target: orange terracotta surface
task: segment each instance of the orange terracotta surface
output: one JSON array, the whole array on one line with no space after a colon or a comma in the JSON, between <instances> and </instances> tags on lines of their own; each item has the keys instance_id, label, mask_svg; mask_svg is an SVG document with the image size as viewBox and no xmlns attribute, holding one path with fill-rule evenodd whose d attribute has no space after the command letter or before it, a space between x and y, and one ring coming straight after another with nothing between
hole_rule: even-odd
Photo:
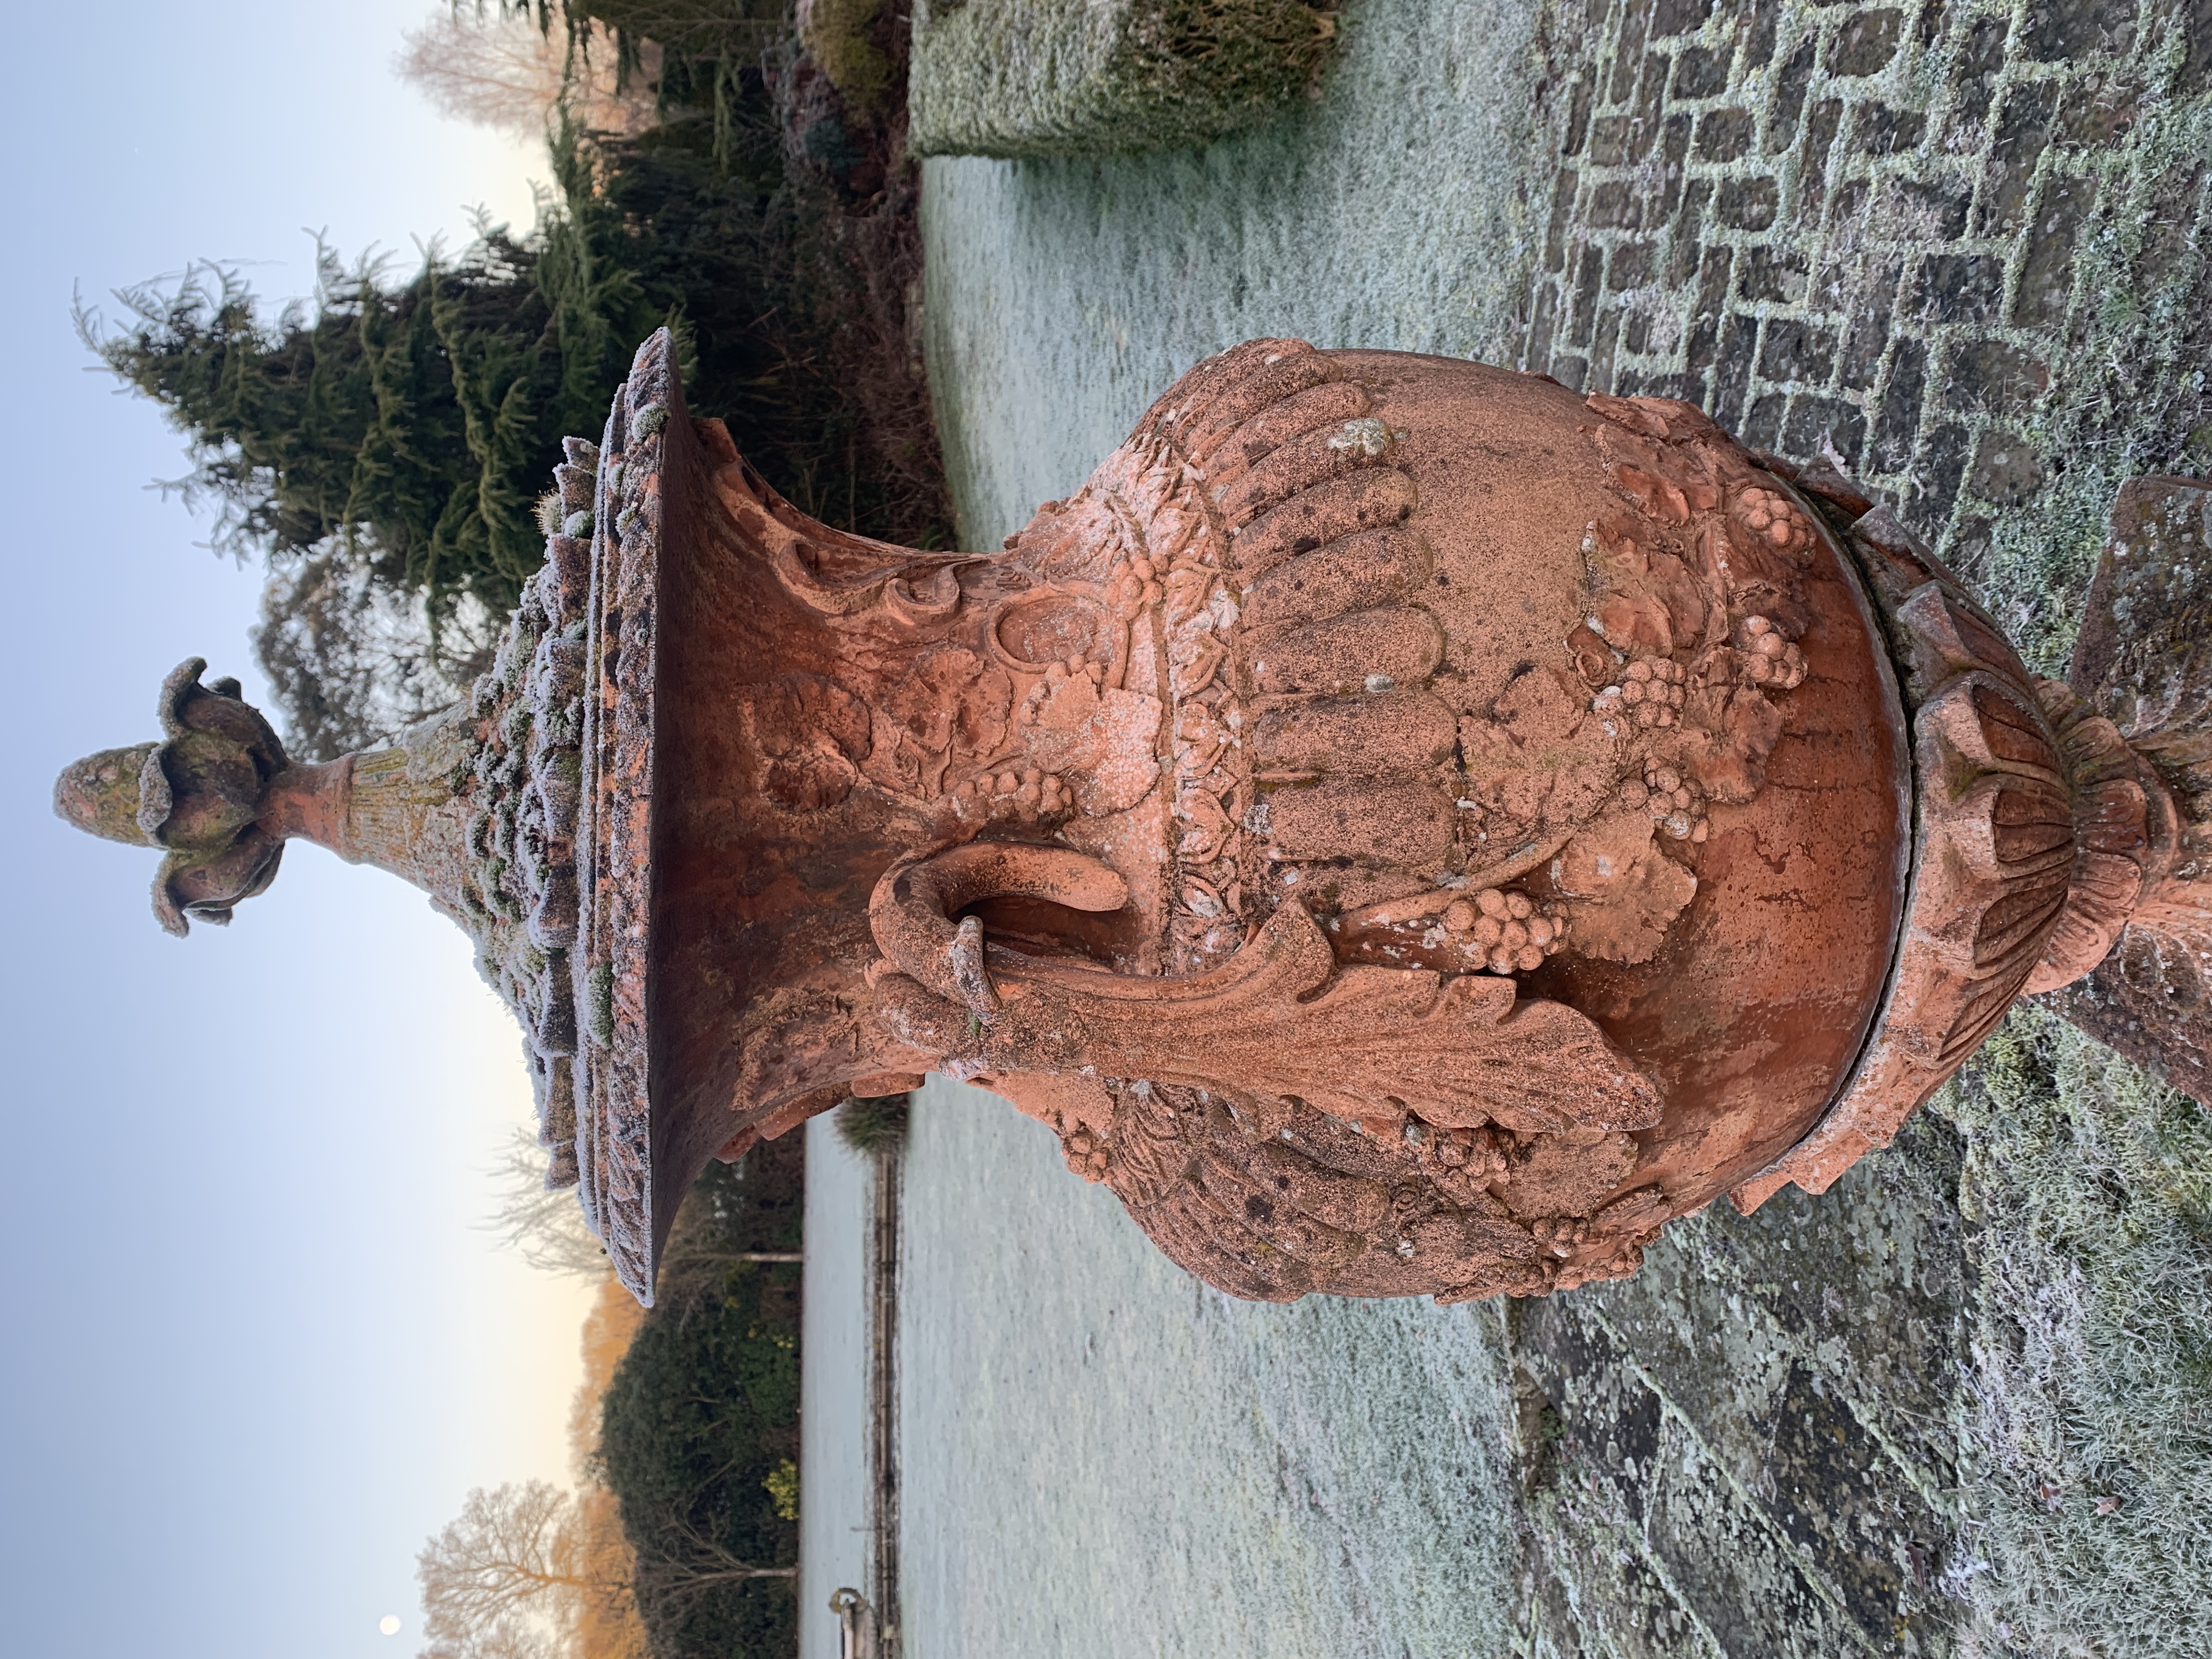
<instances>
[{"instance_id":1,"label":"orange terracotta surface","mask_svg":"<svg viewBox=\"0 0 2212 1659\"><path fill-rule=\"evenodd\" d=\"M665 336L642 349L598 446L571 440L547 562L473 699L388 749L301 769L227 686L172 677L163 744L93 757L65 774L57 800L88 829L168 848L156 904L179 927L265 886L284 836L302 834L417 880L477 938L483 969L524 1022L555 1182L574 1180L626 1284L647 1297L665 1225L696 1171L854 1094L906 1089L931 1070L987 1083L1059 1133L1071 1171L1108 1186L1171 1257L1236 1295L1530 1294L1632 1271L1664 1222L1729 1193L1747 1207L1790 1179L1816 1190L1898 1126L2020 994L2089 974L2125 932L2202 914L2191 797L2084 694L2038 685L1947 571L1839 476L1752 455L1685 404L1580 396L1546 380L1451 360L1259 340L1199 365L1084 485L991 555L918 553L842 534L797 514L684 405Z\"/></svg>"}]
</instances>

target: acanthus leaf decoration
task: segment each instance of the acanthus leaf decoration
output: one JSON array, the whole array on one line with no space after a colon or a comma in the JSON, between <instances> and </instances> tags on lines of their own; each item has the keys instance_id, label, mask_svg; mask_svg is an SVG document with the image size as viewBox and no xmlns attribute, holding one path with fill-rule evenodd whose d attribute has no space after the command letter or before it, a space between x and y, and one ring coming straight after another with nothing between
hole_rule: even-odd
<instances>
[{"instance_id":1,"label":"acanthus leaf decoration","mask_svg":"<svg viewBox=\"0 0 2212 1659\"><path fill-rule=\"evenodd\" d=\"M878 1015L902 1042L940 1056L951 1074L1069 1072L1206 1088L1235 1096L1272 1096L1346 1119L1413 1116L1444 1127L1496 1122L1522 1134L1648 1128L1661 1117L1660 1091L1586 1017L1561 1004L1520 998L1506 979L1369 966L1339 968L1327 936L1298 902L1283 904L1228 961L1184 979L1131 977L993 947L985 956L986 995L949 911L1005 892L1050 898L1082 908L1110 908L1120 878L1097 861L1058 849L974 845L887 872L871 909L877 940L901 974L878 981Z\"/></svg>"}]
</instances>

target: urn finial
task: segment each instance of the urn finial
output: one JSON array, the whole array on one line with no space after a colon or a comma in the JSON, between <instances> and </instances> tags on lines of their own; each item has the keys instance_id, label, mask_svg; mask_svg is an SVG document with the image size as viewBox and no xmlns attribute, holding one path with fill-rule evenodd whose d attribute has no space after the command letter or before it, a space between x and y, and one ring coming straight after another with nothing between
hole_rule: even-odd
<instances>
[{"instance_id":1,"label":"urn finial","mask_svg":"<svg viewBox=\"0 0 2212 1659\"><path fill-rule=\"evenodd\" d=\"M103 838L167 851L152 889L155 913L166 930L182 937L191 917L225 925L237 903L264 890L276 877L283 835L264 824L272 783L290 767L281 741L260 713L243 701L239 681L225 677L203 685L205 659L191 657L170 673L162 684L156 710L164 734L161 740L100 751L69 765L56 781L56 812L77 827Z\"/></svg>"}]
</instances>

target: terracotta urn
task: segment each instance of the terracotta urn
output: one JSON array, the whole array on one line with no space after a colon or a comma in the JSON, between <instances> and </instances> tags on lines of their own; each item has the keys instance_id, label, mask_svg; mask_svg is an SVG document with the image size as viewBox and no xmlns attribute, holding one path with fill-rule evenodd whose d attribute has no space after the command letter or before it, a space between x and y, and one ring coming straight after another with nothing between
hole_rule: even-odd
<instances>
[{"instance_id":1,"label":"terracotta urn","mask_svg":"<svg viewBox=\"0 0 2212 1659\"><path fill-rule=\"evenodd\" d=\"M167 848L155 902L176 932L267 884L283 838L301 835L411 879L465 928L526 1032L555 1184L573 1181L624 1283L649 1299L659 1242L696 1173L853 1095L897 1091L933 1071L987 1085L1054 1129L1076 1175L1108 1186L1164 1251L1240 1297L1537 1294L1632 1271L1665 1222L1726 1195L1747 1210L1790 1181L1816 1193L1893 1133L2022 994L2087 981L2069 1007L2202 1094L2212 767L2195 571L2212 495L2185 480L2130 485L2072 683L2038 682L1953 575L1839 472L1749 453L1686 403L1577 394L1547 379L1432 357L1255 340L1197 366L1084 484L992 554L918 552L839 533L793 510L741 459L718 422L689 418L665 334L642 347L598 446L572 439L549 507L549 552L473 698L380 750L298 766L232 685L181 669L162 692L165 743L90 757L64 775L60 808L85 828Z\"/></svg>"}]
</instances>

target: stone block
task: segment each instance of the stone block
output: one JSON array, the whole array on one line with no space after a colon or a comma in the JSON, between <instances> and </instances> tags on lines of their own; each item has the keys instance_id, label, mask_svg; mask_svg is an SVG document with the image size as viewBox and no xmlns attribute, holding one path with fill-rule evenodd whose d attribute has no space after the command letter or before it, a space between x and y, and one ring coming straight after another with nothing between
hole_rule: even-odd
<instances>
[{"instance_id":1,"label":"stone block","mask_svg":"<svg viewBox=\"0 0 2212 1659\"><path fill-rule=\"evenodd\" d=\"M1588 384L1591 390L1613 391L1613 361L1623 315L1618 307L1608 303L1599 313L1593 342Z\"/></svg>"},{"instance_id":2,"label":"stone block","mask_svg":"<svg viewBox=\"0 0 2212 1659\"><path fill-rule=\"evenodd\" d=\"M1840 77L1863 77L1881 72L1894 58L1904 36L1904 12L1892 8L1861 12L1838 30L1832 43L1828 64L1829 74Z\"/></svg>"},{"instance_id":3,"label":"stone block","mask_svg":"<svg viewBox=\"0 0 2212 1659\"><path fill-rule=\"evenodd\" d=\"M1674 287L1686 284L1698 276L1705 251L1701 240L1705 208L1710 199L1711 183L1705 179L1690 179L1685 185L1682 198L1671 230L1664 281Z\"/></svg>"},{"instance_id":4,"label":"stone block","mask_svg":"<svg viewBox=\"0 0 2212 1659\"><path fill-rule=\"evenodd\" d=\"M1540 281L1536 284L1528 335L1523 361L1530 370L1543 371L1550 360L1554 325L1558 308L1558 289L1554 283Z\"/></svg>"},{"instance_id":5,"label":"stone block","mask_svg":"<svg viewBox=\"0 0 2212 1659\"><path fill-rule=\"evenodd\" d=\"M1878 402L1879 411L1870 463L1877 471L1893 473L1905 471L1912 459L1925 387L1928 352L1924 341L1911 335L1899 339L1887 386Z\"/></svg>"},{"instance_id":6,"label":"stone block","mask_svg":"<svg viewBox=\"0 0 2212 1659\"><path fill-rule=\"evenodd\" d=\"M1778 210L1779 191L1777 181L1771 177L1725 179L1721 185L1716 201L1716 216L1723 225L1736 229L1765 230L1773 224Z\"/></svg>"},{"instance_id":7,"label":"stone block","mask_svg":"<svg viewBox=\"0 0 2212 1659\"><path fill-rule=\"evenodd\" d=\"M1589 161L1600 167L1622 166L1641 160L1645 143L1638 129L1641 125L1630 116L1618 115L1597 118L1591 125L1589 142Z\"/></svg>"},{"instance_id":8,"label":"stone block","mask_svg":"<svg viewBox=\"0 0 2212 1659\"><path fill-rule=\"evenodd\" d=\"M1996 319L2002 298L2004 274L2002 259L1998 255L1949 254L1929 256L1923 263L1916 296L1920 314L1929 321L1986 325Z\"/></svg>"},{"instance_id":9,"label":"stone block","mask_svg":"<svg viewBox=\"0 0 2212 1659\"><path fill-rule=\"evenodd\" d=\"M1808 267L1806 258L1791 250L1760 246L1746 248L1738 264L1737 293L1741 301L1795 304L1803 294Z\"/></svg>"},{"instance_id":10,"label":"stone block","mask_svg":"<svg viewBox=\"0 0 2212 1659\"><path fill-rule=\"evenodd\" d=\"M1673 215L1679 202L1685 180L1685 165L1691 141L1692 117L1679 112L1667 117L1662 131L1660 151L1665 167L1655 217L1662 218Z\"/></svg>"},{"instance_id":11,"label":"stone block","mask_svg":"<svg viewBox=\"0 0 2212 1659\"><path fill-rule=\"evenodd\" d=\"M1578 186L1578 175L1572 167L1562 167L1555 182L1553 205L1546 244L1546 269L1556 272L1564 269L1565 241Z\"/></svg>"},{"instance_id":12,"label":"stone block","mask_svg":"<svg viewBox=\"0 0 2212 1659\"><path fill-rule=\"evenodd\" d=\"M1809 37L1802 42L1784 64L1777 82L1776 104L1767 140L1768 153L1775 154L1790 149L1796 141L1797 128L1815 66L1817 42Z\"/></svg>"},{"instance_id":13,"label":"stone block","mask_svg":"<svg viewBox=\"0 0 2212 1659\"><path fill-rule=\"evenodd\" d=\"M1618 104L1630 103L1634 96L1638 73L1643 60L1647 15L1641 7L1632 6L1626 10L1622 21L1607 94L1610 101Z\"/></svg>"},{"instance_id":14,"label":"stone block","mask_svg":"<svg viewBox=\"0 0 2212 1659\"><path fill-rule=\"evenodd\" d=\"M2002 341L1984 338L1963 342L1950 350L1944 386L1945 407L1963 412L2018 413L2039 398L2050 388L2050 368L2038 358Z\"/></svg>"},{"instance_id":15,"label":"stone block","mask_svg":"<svg viewBox=\"0 0 2212 1659\"><path fill-rule=\"evenodd\" d=\"M1849 467L1856 465L1864 446L1865 416L1858 407L1841 398L1800 396L1794 399L1782 431L1781 451L1794 457L1816 456L1823 453L1824 446L1832 446Z\"/></svg>"},{"instance_id":16,"label":"stone block","mask_svg":"<svg viewBox=\"0 0 2212 1659\"><path fill-rule=\"evenodd\" d=\"M1718 96L1728 88L1731 52L1729 48L1713 49L1692 46L1679 52L1674 58L1672 96L1681 100Z\"/></svg>"},{"instance_id":17,"label":"stone block","mask_svg":"<svg viewBox=\"0 0 2212 1659\"><path fill-rule=\"evenodd\" d=\"M1987 118L2004 58L2009 18L2003 16L1982 16L1971 24L1959 52L1954 70L1953 107L1957 118L1966 125L1978 125Z\"/></svg>"},{"instance_id":18,"label":"stone block","mask_svg":"<svg viewBox=\"0 0 2212 1659\"><path fill-rule=\"evenodd\" d=\"M2136 122L2143 90L2139 82L2125 72L2091 74L2075 84L2058 106L2057 133L2061 143L2089 148L2111 143L2124 134Z\"/></svg>"},{"instance_id":19,"label":"stone block","mask_svg":"<svg viewBox=\"0 0 2212 1659\"><path fill-rule=\"evenodd\" d=\"M2055 327L2066 315L2072 286L2074 249L2081 228L2095 204L2095 180L2086 177L2057 177L2046 185L2016 295L2014 321L2023 326Z\"/></svg>"},{"instance_id":20,"label":"stone block","mask_svg":"<svg viewBox=\"0 0 2212 1659\"><path fill-rule=\"evenodd\" d=\"M1923 141L1927 117L1917 112L1899 110L1882 103L1868 103L1858 106L1852 137L1855 147L1866 155L1887 155L1914 149Z\"/></svg>"},{"instance_id":21,"label":"stone block","mask_svg":"<svg viewBox=\"0 0 2212 1659\"><path fill-rule=\"evenodd\" d=\"M1848 334L1838 369L1842 385L1856 389L1870 390L1878 374L1881 359L1887 343L1903 264L1900 255L1861 255L1857 270L1838 273L1836 289L1850 293Z\"/></svg>"},{"instance_id":22,"label":"stone block","mask_svg":"<svg viewBox=\"0 0 2212 1659\"><path fill-rule=\"evenodd\" d=\"M1758 324L1756 318L1740 313L1729 313L1723 317L1714 369L1711 413L1722 423L1733 426L1743 415L1756 349Z\"/></svg>"},{"instance_id":23,"label":"stone block","mask_svg":"<svg viewBox=\"0 0 2212 1659\"><path fill-rule=\"evenodd\" d=\"M1778 24L1784 0L1756 0L1740 29L1743 40L1746 67L1753 70L1764 68L1771 59L1777 46Z\"/></svg>"},{"instance_id":24,"label":"stone block","mask_svg":"<svg viewBox=\"0 0 2212 1659\"><path fill-rule=\"evenodd\" d=\"M1645 123L1645 131L1650 134L1657 131L1665 104L1666 89L1670 70L1670 62L1664 53L1651 52L1645 55L1643 73L1638 81L1635 109L1638 118Z\"/></svg>"},{"instance_id":25,"label":"stone block","mask_svg":"<svg viewBox=\"0 0 2212 1659\"><path fill-rule=\"evenodd\" d=\"M1835 365L1838 343L1835 334L1804 319L1773 319L1768 323L1757 369L1763 379L1777 382L1799 381L1826 384Z\"/></svg>"},{"instance_id":26,"label":"stone block","mask_svg":"<svg viewBox=\"0 0 2212 1659\"><path fill-rule=\"evenodd\" d=\"M1833 252L1828 268L1823 271L1823 285L1849 281L1845 268L1860 256L1869 231L1874 229L1866 224L1866 214L1874 187L1868 180L1846 179L1838 185L1829 204L1829 218L1835 226L1850 228L1850 234L1834 239L1843 246Z\"/></svg>"},{"instance_id":27,"label":"stone block","mask_svg":"<svg viewBox=\"0 0 2212 1659\"><path fill-rule=\"evenodd\" d=\"M1838 100L1825 100L1816 105L1808 125L1802 154L1798 214L1808 222L1816 221L1825 196L1829 158L1842 121L1843 105Z\"/></svg>"},{"instance_id":28,"label":"stone block","mask_svg":"<svg viewBox=\"0 0 2212 1659\"><path fill-rule=\"evenodd\" d=\"M2051 119L2058 97L2058 87L2051 83L2026 83L2011 88L1999 111L1975 228L1978 235L2003 235L2021 224L2037 162L2050 141Z\"/></svg>"},{"instance_id":29,"label":"stone block","mask_svg":"<svg viewBox=\"0 0 2212 1659\"><path fill-rule=\"evenodd\" d=\"M1650 240L1632 238L1616 244L1609 253L1605 286L1608 291L1616 294L1647 286L1652 280L1656 252Z\"/></svg>"},{"instance_id":30,"label":"stone block","mask_svg":"<svg viewBox=\"0 0 2212 1659\"><path fill-rule=\"evenodd\" d=\"M1716 0L1656 0L1653 6L1649 35L1655 40L1695 33L1712 14Z\"/></svg>"},{"instance_id":31,"label":"stone block","mask_svg":"<svg viewBox=\"0 0 2212 1659\"><path fill-rule=\"evenodd\" d=\"M1885 218L1893 222L1884 227L1903 242L1920 246L1954 241L1965 235L1969 216L1969 201L1963 193L1935 179L1900 179L1892 181L1883 205Z\"/></svg>"},{"instance_id":32,"label":"stone block","mask_svg":"<svg viewBox=\"0 0 2212 1659\"><path fill-rule=\"evenodd\" d=\"M1984 432L1976 447L1971 476L1972 490L1978 498L1998 507L2014 506L2031 498L2045 479L2045 466L2031 444L2016 434L1993 427Z\"/></svg>"},{"instance_id":33,"label":"stone block","mask_svg":"<svg viewBox=\"0 0 2212 1659\"><path fill-rule=\"evenodd\" d=\"M1595 228L1633 229L1642 222L1642 202L1629 180L1619 179L1599 182L1592 190L1587 213L1588 222Z\"/></svg>"},{"instance_id":34,"label":"stone block","mask_svg":"<svg viewBox=\"0 0 2212 1659\"><path fill-rule=\"evenodd\" d=\"M1572 325L1568 338L1576 346L1585 346L1589 343L1597 304L1602 290L1602 251L1595 246L1585 246L1581 252L1574 295Z\"/></svg>"},{"instance_id":35,"label":"stone block","mask_svg":"<svg viewBox=\"0 0 2212 1659\"><path fill-rule=\"evenodd\" d=\"M1571 159L1582 154L1588 138L1595 89L1592 77L1578 75L1571 94L1568 118L1562 138L1562 155Z\"/></svg>"},{"instance_id":36,"label":"stone block","mask_svg":"<svg viewBox=\"0 0 2212 1659\"><path fill-rule=\"evenodd\" d=\"M1695 143L1698 159L1716 163L1737 161L1750 152L1755 137L1755 121L1748 111L1738 108L1722 108L1706 112L1698 118Z\"/></svg>"},{"instance_id":37,"label":"stone block","mask_svg":"<svg viewBox=\"0 0 2212 1659\"><path fill-rule=\"evenodd\" d=\"M2076 60L2094 52L2125 52L2133 43L2137 9L2136 0L2042 0L2028 9L2021 44L2027 56L2041 62Z\"/></svg>"},{"instance_id":38,"label":"stone block","mask_svg":"<svg viewBox=\"0 0 2212 1659\"><path fill-rule=\"evenodd\" d=\"M1783 420L1788 400L1785 393L1775 392L1762 394L1756 398L1743 422L1740 435L1741 441L1753 449L1771 452L1778 448L1781 441Z\"/></svg>"},{"instance_id":39,"label":"stone block","mask_svg":"<svg viewBox=\"0 0 2212 1659\"><path fill-rule=\"evenodd\" d=\"M1686 349L1685 364L1687 375L1700 380L1716 362L1720 330L1727 296L1733 254L1731 249L1723 246L1705 250L1698 273L1698 288Z\"/></svg>"},{"instance_id":40,"label":"stone block","mask_svg":"<svg viewBox=\"0 0 2212 1659\"><path fill-rule=\"evenodd\" d=\"M1334 51L1334 17L1299 0L1220 0L1201 9L1164 0L916 0L913 13L908 149L915 155L974 155L1014 158L1152 150L1193 145L1276 118L1316 86Z\"/></svg>"},{"instance_id":41,"label":"stone block","mask_svg":"<svg viewBox=\"0 0 2212 1659\"><path fill-rule=\"evenodd\" d=\"M1970 441L1966 428L1948 422L1932 429L1920 447L1912 471L1921 488L1919 495L1905 503L1905 515L1909 525L1931 542L1937 540L1948 522L1964 481Z\"/></svg>"}]
</instances>

